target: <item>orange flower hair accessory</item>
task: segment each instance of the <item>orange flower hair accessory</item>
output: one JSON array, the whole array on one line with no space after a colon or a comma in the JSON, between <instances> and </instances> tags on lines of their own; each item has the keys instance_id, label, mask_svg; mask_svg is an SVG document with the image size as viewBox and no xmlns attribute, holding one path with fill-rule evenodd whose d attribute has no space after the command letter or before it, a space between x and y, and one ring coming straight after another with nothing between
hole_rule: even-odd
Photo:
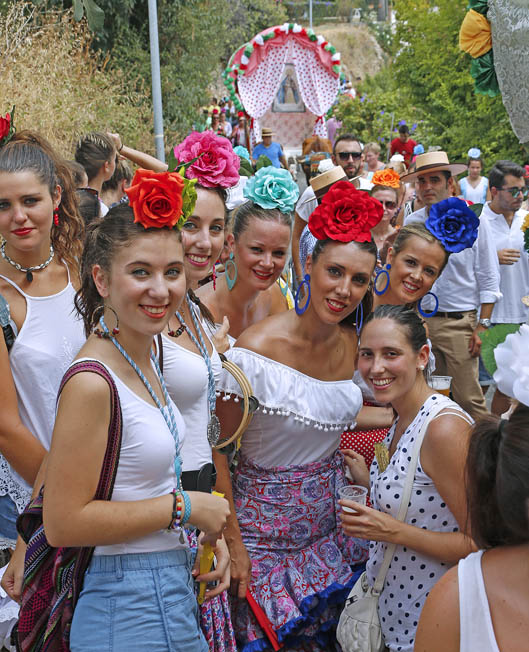
<instances>
[{"instance_id":1,"label":"orange flower hair accessory","mask_svg":"<svg viewBox=\"0 0 529 652\"><path fill-rule=\"evenodd\" d=\"M376 171L373 175L371 182L375 185L380 185L389 187L397 189L400 188L400 177L398 173L394 170L390 168L385 169Z\"/></svg>"},{"instance_id":2,"label":"orange flower hair accessory","mask_svg":"<svg viewBox=\"0 0 529 652\"><path fill-rule=\"evenodd\" d=\"M193 182L186 180L177 172L168 172L158 173L143 169L138 169L135 174L131 185L126 191L129 201L134 213L134 222L142 224L145 228L180 227L193 211L196 198L196 193L192 187Z\"/></svg>"}]
</instances>

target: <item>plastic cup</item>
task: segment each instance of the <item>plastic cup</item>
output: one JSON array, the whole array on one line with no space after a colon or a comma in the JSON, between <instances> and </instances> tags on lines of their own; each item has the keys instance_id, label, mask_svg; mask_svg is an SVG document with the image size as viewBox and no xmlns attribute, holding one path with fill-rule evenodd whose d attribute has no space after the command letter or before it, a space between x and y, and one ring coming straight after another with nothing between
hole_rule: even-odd
<instances>
[{"instance_id":1,"label":"plastic cup","mask_svg":"<svg viewBox=\"0 0 529 652\"><path fill-rule=\"evenodd\" d=\"M348 485L343 487L339 488L338 492L340 499L351 500L366 506L367 488L359 485ZM358 513L355 509L341 505L344 512L353 513Z\"/></svg>"},{"instance_id":2,"label":"plastic cup","mask_svg":"<svg viewBox=\"0 0 529 652\"><path fill-rule=\"evenodd\" d=\"M429 384L431 388L444 395L449 396L450 392L450 388L452 377L450 376L443 376L433 375L430 380Z\"/></svg>"}]
</instances>

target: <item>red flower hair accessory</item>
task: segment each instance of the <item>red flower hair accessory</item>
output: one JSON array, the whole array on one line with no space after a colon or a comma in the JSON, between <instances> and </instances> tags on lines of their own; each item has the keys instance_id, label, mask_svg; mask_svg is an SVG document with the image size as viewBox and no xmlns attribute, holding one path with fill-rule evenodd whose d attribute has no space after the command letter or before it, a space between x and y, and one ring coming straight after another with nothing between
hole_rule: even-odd
<instances>
[{"instance_id":1,"label":"red flower hair accessory","mask_svg":"<svg viewBox=\"0 0 529 652\"><path fill-rule=\"evenodd\" d=\"M308 227L311 233L319 240L330 239L342 242L370 242L372 238L370 230L383 218L383 206L379 201L371 197L367 192L357 190L349 181L340 181L332 185L324 196L320 204L309 217Z\"/></svg>"},{"instance_id":2,"label":"red flower hair accessory","mask_svg":"<svg viewBox=\"0 0 529 652\"><path fill-rule=\"evenodd\" d=\"M0 116L0 147L6 144L10 141L14 134L16 130L14 126L13 120L15 109L14 105L10 113L6 112L5 117Z\"/></svg>"},{"instance_id":3,"label":"red flower hair accessory","mask_svg":"<svg viewBox=\"0 0 529 652\"><path fill-rule=\"evenodd\" d=\"M374 185L378 185L385 186L397 189L401 188L400 187L400 177L398 173L394 170L390 168L385 169L376 171L373 175L371 181Z\"/></svg>"},{"instance_id":4,"label":"red flower hair accessory","mask_svg":"<svg viewBox=\"0 0 529 652\"><path fill-rule=\"evenodd\" d=\"M180 227L192 212L195 204L187 195L195 189L186 187L190 183L177 172L168 172L158 173L143 169L138 169L135 174L131 185L126 191L129 201L134 213L134 222L142 224L146 228ZM193 197L196 201L196 191Z\"/></svg>"}]
</instances>

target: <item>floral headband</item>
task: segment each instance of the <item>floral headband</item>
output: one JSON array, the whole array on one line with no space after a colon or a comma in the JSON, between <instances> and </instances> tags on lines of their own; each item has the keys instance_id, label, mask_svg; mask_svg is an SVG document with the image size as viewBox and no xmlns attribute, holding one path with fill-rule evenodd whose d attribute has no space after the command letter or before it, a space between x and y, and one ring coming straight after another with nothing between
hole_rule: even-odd
<instances>
[{"instance_id":1,"label":"floral headband","mask_svg":"<svg viewBox=\"0 0 529 652\"><path fill-rule=\"evenodd\" d=\"M358 190L348 181L339 181L331 186L309 218L308 227L311 233L319 240L330 239L341 242L368 242L372 240L371 229L379 223L383 216L384 209L381 203L366 192Z\"/></svg>"},{"instance_id":2,"label":"floral headband","mask_svg":"<svg viewBox=\"0 0 529 652\"><path fill-rule=\"evenodd\" d=\"M235 186L239 180L240 159L234 152L230 141L225 137L216 135L213 131L208 130L203 132L191 132L182 143L174 147L173 156L169 163L169 167L178 167L182 164L186 164L185 175L187 179L196 179L200 185L208 188L221 187L226 189ZM170 165L172 160L175 165Z\"/></svg>"},{"instance_id":3,"label":"floral headband","mask_svg":"<svg viewBox=\"0 0 529 652\"><path fill-rule=\"evenodd\" d=\"M185 221L191 216L195 205L197 195L194 187L196 180L186 180L180 172L168 172L158 173L143 169L137 169L131 185L126 191L129 201L134 213L134 222L142 224L146 228L176 227L180 229Z\"/></svg>"},{"instance_id":4,"label":"floral headband","mask_svg":"<svg viewBox=\"0 0 529 652\"><path fill-rule=\"evenodd\" d=\"M428 217L425 222L425 226L442 244L446 251L453 253L457 253L473 245L478 235L479 221L478 217L481 213L483 204L474 204L470 208L464 200L455 197L451 197L431 206Z\"/></svg>"},{"instance_id":5,"label":"floral headband","mask_svg":"<svg viewBox=\"0 0 529 652\"><path fill-rule=\"evenodd\" d=\"M378 185L390 187L396 189L400 189L400 177L398 173L394 170L390 168L385 169L376 171L373 175L371 181L374 186Z\"/></svg>"},{"instance_id":6,"label":"floral headband","mask_svg":"<svg viewBox=\"0 0 529 652\"><path fill-rule=\"evenodd\" d=\"M13 120L14 116L15 108L13 105L11 112L7 112L4 117L0 116L0 147L7 144L11 140L14 135L16 131Z\"/></svg>"},{"instance_id":7,"label":"floral headband","mask_svg":"<svg viewBox=\"0 0 529 652\"><path fill-rule=\"evenodd\" d=\"M293 210L299 195L299 189L297 184L293 181L292 176L288 170L271 166L259 168L254 176L249 177L243 191L243 196L261 207L265 209L278 209L284 213L289 213Z\"/></svg>"}]
</instances>

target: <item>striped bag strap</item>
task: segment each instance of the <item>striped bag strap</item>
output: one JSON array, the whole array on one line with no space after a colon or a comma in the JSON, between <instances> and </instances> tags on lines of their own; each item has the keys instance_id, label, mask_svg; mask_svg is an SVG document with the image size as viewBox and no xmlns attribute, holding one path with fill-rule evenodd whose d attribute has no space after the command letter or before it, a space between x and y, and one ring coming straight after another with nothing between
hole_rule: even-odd
<instances>
[{"instance_id":1,"label":"striped bag strap","mask_svg":"<svg viewBox=\"0 0 529 652\"><path fill-rule=\"evenodd\" d=\"M65 385L75 374L82 372L90 372L95 373L104 378L110 387L110 406L111 410L107 444L100 476L94 500L110 500L112 495L119 459L122 437L122 414L118 391L112 376L104 365L95 360L85 360L72 364L64 375L58 393L58 400Z\"/></svg>"}]
</instances>

